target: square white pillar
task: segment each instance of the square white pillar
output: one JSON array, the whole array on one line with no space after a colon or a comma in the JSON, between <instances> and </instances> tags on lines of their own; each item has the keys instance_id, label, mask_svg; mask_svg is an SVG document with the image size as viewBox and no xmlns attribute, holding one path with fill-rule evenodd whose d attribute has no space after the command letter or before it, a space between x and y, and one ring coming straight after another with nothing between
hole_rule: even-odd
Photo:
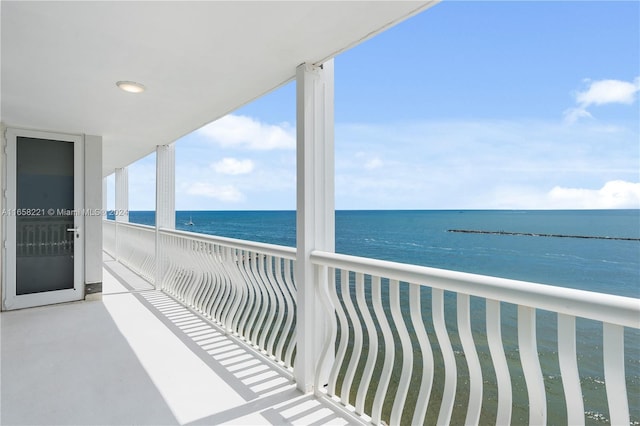
<instances>
[{"instance_id":1,"label":"square white pillar","mask_svg":"<svg viewBox=\"0 0 640 426\"><path fill-rule=\"evenodd\" d=\"M115 169L115 220L118 222L129 222L129 209L128 186L128 169L125 167Z\"/></svg>"},{"instance_id":2,"label":"square white pillar","mask_svg":"<svg viewBox=\"0 0 640 426\"><path fill-rule=\"evenodd\" d=\"M312 390L324 327L323 321L316 312L317 290L318 285L310 258L312 250L335 251L334 153L334 79L333 60L329 60L321 66L302 64L298 66L296 74L297 93L296 98L297 110L297 238L296 282L297 286L297 353L294 368L294 374L298 388L305 392Z\"/></svg>"},{"instance_id":3,"label":"square white pillar","mask_svg":"<svg viewBox=\"0 0 640 426\"><path fill-rule=\"evenodd\" d=\"M157 146L156 151L156 228L164 228L175 229L175 147L173 144Z\"/></svg>"},{"instance_id":4,"label":"square white pillar","mask_svg":"<svg viewBox=\"0 0 640 426\"><path fill-rule=\"evenodd\" d=\"M103 236L102 223L103 219L101 210L104 198L104 180L102 176L102 153L103 145L101 136L85 135L85 147L84 152L85 158L84 206L86 213L84 219L85 231L84 235L85 241L85 294L101 293L102 277L102 246Z\"/></svg>"},{"instance_id":5,"label":"square white pillar","mask_svg":"<svg viewBox=\"0 0 640 426\"><path fill-rule=\"evenodd\" d=\"M156 289L160 289L161 287L165 264L162 250L161 237L159 232L161 228L175 229L175 144L157 146L156 151L156 209L155 232L155 275L154 277Z\"/></svg>"},{"instance_id":6,"label":"square white pillar","mask_svg":"<svg viewBox=\"0 0 640 426\"><path fill-rule=\"evenodd\" d=\"M128 169L126 168L115 168L115 219L116 223L115 240L116 240L115 255L116 260L119 260L120 238L118 230L118 222L129 222L128 201Z\"/></svg>"},{"instance_id":7,"label":"square white pillar","mask_svg":"<svg viewBox=\"0 0 640 426\"><path fill-rule=\"evenodd\" d=\"M108 201L108 190L107 177L103 177L102 180L102 219L106 219L107 217Z\"/></svg>"}]
</instances>

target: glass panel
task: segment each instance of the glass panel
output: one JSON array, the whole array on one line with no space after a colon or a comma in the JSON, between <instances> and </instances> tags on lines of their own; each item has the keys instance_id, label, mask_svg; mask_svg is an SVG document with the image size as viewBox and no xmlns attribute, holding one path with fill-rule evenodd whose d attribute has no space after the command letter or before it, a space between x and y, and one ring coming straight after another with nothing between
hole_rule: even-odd
<instances>
[{"instance_id":1,"label":"glass panel","mask_svg":"<svg viewBox=\"0 0 640 426\"><path fill-rule=\"evenodd\" d=\"M74 144L70 142L18 137L17 142L16 264L16 295L74 288L74 233L66 230L74 227Z\"/></svg>"}]
</instances>

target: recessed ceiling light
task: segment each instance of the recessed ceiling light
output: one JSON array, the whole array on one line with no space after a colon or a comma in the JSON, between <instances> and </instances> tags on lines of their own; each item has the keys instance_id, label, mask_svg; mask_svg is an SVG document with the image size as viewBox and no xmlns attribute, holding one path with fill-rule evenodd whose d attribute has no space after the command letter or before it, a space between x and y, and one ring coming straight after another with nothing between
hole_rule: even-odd
<instances>
[{"instance_id":1,"label":"recessed ceiling light","mask_svg":"<svg viewBox=\"0 0 640 426\"><path fill-rule=\"evenodd\" d=\"M127 92L134 93L141 93L145 91L145 86L139 83L131 81L119 81L115 83L119 88Z\"/></svg>"}]
</instances>

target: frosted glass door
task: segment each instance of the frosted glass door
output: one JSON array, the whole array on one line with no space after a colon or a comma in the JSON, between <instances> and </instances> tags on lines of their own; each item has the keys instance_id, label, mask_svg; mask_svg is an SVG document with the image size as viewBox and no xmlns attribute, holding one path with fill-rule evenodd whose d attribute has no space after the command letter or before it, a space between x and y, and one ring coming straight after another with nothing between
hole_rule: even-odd
<instances>
[{"instance_id":1,"label":"frosted glass door","mask_svg":"<svg viewBox=\"0 0 640 426\"><path fill-rule=\"evenodd\" d=\"M74 228L74 143L70 142L22 137L17 137L16 146L16 277L16 295L21 295L74 288L74 242L76 235Z\"/></svg>"}]
</instances>

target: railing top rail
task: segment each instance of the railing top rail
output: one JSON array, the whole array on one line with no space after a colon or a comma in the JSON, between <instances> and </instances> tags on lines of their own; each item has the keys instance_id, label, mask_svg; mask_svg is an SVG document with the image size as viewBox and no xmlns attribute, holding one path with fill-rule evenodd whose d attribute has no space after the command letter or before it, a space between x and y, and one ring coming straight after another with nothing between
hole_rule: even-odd
<instances>
[{"instance_id":1,"label":"railing top rail","mask_svg":"<svg viewBox=\"0 0 640 426\"><path fill-rule=\"evenodd\" d=\"M159 233L169 235L174 235L199 241L218 244L238 249L258 252L291 260L296 260L296 249L291 247L270 244L243 240L224 237L215 236L185 231L161 228Z\"/></svg>"},{"instance_id":2,"label":"railing top rail","mask_svg":"<svg viewBox=\"0 0 640 426\"><path fill-rule=\"evenodd\" d=\"M119 226L123 226L132 228L145 229L143 230L155 231L155 227L153 226L140 224L128 222L113 222L115 223Z\"/></svg>"},{"instance_id":3,"label":"railing top rail","mask_svg":"<svg viewBox=\"0 0 640 426\"><path fill-rule=\"evenodd\" d=\"M379 260L326 252L316 250L311 253L311 260L314 264L338 268L382 277L481 297L601 321L640 329L640 299L633 298L508 279L420 266Z\"/></svg>"}]
</instances>

